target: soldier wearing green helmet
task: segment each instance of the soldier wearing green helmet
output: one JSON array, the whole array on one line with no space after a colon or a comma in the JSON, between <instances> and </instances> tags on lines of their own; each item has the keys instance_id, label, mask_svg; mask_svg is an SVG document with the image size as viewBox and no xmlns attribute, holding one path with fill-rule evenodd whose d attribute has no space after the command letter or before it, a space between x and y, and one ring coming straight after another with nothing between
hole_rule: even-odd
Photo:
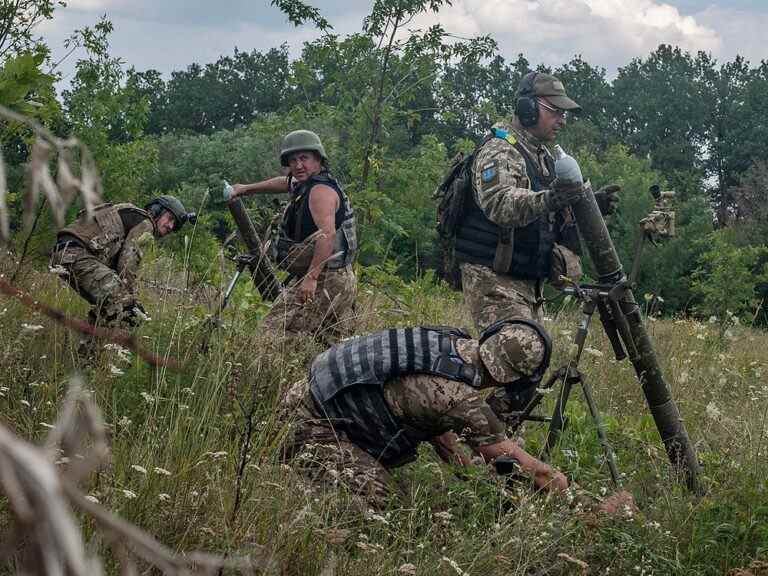
<instances>
[{"instance_id":1,"label":"soldier wearing green helmet","mask_svg":"<svg viewBox=\"0 0 768 576\"><path fill-rule=\"evenodd\" d=\"M137 298L136 280L142 256L140 244L145 237L152 236L159 238L182 228L186 222L196 222L196 214L187 212L181 201L170 195L163 195L151 200L143 209L129 203L106 203L95 207L92 219L83 210L70 225L59 231L51 258L51 266L78 294L92 305L88 321L97 326L124 328L136 327L146 315Z\"/></svg>"},{"instance_id":2,"label":"soldier wearing green helmet","mask_svg":"<svg viewBox=\"0 0 768 576\"><path fill-rule=\"evenodd\" d=\"M288 175L275 177L251 184L237 184L225 189L225 199L229 201L246 195L268 193L290 193L290 200L282 216L277 235L270 243L270 255L277 266L289 273L288 289L284 291L264 321L264 330L292 335L310 334L326 340L334 339L342 334L353 307L357 290L357 284L352 265L357 248L354 214L348 197L330 171L328 157L318 134L308 130L296 130L286 135L282 140L280 152L280 164L287 169Z\"/></svg>"}]
</instances>

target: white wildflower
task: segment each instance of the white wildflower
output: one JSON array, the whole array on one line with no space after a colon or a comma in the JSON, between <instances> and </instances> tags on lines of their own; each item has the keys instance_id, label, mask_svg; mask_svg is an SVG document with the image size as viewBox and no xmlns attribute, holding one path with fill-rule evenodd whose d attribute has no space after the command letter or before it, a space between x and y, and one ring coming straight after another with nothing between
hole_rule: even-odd
<instances>
[{"instance_id":1,"label":"white wildflower","mask_svg":"<svg viewBox=\"0 0 768 576\"><path fill-rule=\"evenodd\" d=\"M59 265L55 266L49 266L49 272L60 276L64 277L68 275L68 274L67 270L62 266Z\"/></svg>"},{"instance_id":2,"label":"white wildflower","mask_svg":"<svg viewBox=\"0 0 768 576\"><path fill-rule=\"evenodd\" d=\"M215 452L207 452L203 455L208 456L209 456L213 459L216 460L227 456L229 452L223 451L219 451Z\"/></svg>"},{"instance_id":3,"label":"white wildflower","mask_svg":"<svg viewBox=\"0 0 768 576\"><path fill-rule=\"evenodd\" d=\"M721 412L714 403L715 402L710 402L706 408L706 413L707 417L713 420L718 420L721 416Z\"/></svg>"},{"instance_id":4,"label":"white wildflower","mask_svg":"<svg viewBox=\"0 0 768 576\"><path fill-rule=\"evenodd\" d=\"M584 352L597 358L600 358L604 356L603 352L597 349L589 347L585 347Z\"/></svg>"},{"instance_id":5,"label":"white wildflower","mask_svg":"<svg viewBox=\"0 0 768 576\"><path fill-rule=\"evenodd\" d=\"M469 576L469 574L465 572L461 569L456 561L445 556L443 556L441 560L447 563L461 576Z\"/></svg>"},{"instance_id":6,"label":"white wildflower","mask_svg":"<svg viewBox=\"0 0 768 576\"><path fill-rule=\"evenodd\" d=\"M124 489L123 488L122 492L126 499L134 499L137 497L136 493L130 490Z\"/></svg>"},{"instance_id":7,"label":"white wildflower","mask_svg":"<svg viewBox=\"0 0 768 576\"><path fill-rule=\"evenodd\" d=\"M186 388L182 388L181 391L182 393L190 395L194 395L194 393L193 389L189 387L184 387Z\"/></svg>"},{"instance_id":8,"label":"white wildflower","mask_svg":"<svg viewBox=\"0 0 768 576\"><path fill-rule=\"evenodd\" d=\"M371 520L382 523L382 524L389 525L389 521L383 516L379 514L371 512L370 510L366 512L365 517L367 520Z\"/></svg>"},{"instance_id":9,"label":"white wildflower","mask_svg":"<svg viewBox=\"0 0 768 576\"><path fill-rule=\"evenodd\" d=\"M124 375L124 371L119 368L113 364L110 364L109 366L111 374L116 376L123 375Z\"/></svg>"},{"instance_id":10,"label":"white wildflower","mask_svg":"<svg viewBox=\"0 0 768 576\"><path fill-rule=\"evenodd\" d=\"M118 426L122 428L127 428L132 424L132 420L127 417L126 415L122 416L118 422Z\"/></svg>"},{"instance_id":11,"label":"white wildflower","mask_svg":"<svg viewBox=\"0 0 768 576\"><path fill-rule=\"evenodd\" d=\"M44 329L44 325L34 324L22 323L21 325L24 332L30 333L34 333Z\"/></svg>"},{"instance_id":12,"label":"white wildflower","mask_svg":"<svg viewBox=\"0 0 768 576\"><path fill-rule=\"evenodd\" d=\"M708 321L710 324L714 324L718 322L717 316L713 315L709 317Z\"/></svg>"},{"instance_id":13,"label":"white wildflower","mask_svg":"<svg viewBox=\"0 0 768 576\"><path fill-rule=\"evenodd\" d=\"M683 370L680 374L678 378L678 382L681 384L684 384L688 382L689 378L689 373L687 370Z\"/></svg>"},{"instance_id":14,"label":"white wildflower","mask_svg":"<svg viewBox=\"0 0 768 576\"><path fill-rule=\"evenodd\" d=\"M171 500L171 496L169 494L165 493L160 493L158 496L159 500L162 502L167 502Z\"/></svg>"},{"instance_id":15,"label":"white wildflower","mask_svg":"<svg viewBox=\"0 0 768 576\"><path fill-rule=\"evenodd\" d=\"M152 404L156 401L155 397L150 394L145 392L141 392L140 394L143 399L149 404Z\"/></svg>"},{"instance_id":16,"label":"white wildflower","mask_svg":"<svg viewBox=\"0 0 768 576\"><path fill-rule=\"evenodd\" d=\"M171 476L171 472L163 468L157 467L155 467L154 470L155 473L161 475L167 476Z\"/></svg>"},{"instance_id":17,"label":"white wildflower","mask_svg":"<svg viewBox=\"0 0 768 576\"><path fill-rule=\"evenodd\" d=\"M132 464L130 468L144 475L148 474L147 473L147 469L142 466L136 464Z\"/></svg>"}]
</instances>

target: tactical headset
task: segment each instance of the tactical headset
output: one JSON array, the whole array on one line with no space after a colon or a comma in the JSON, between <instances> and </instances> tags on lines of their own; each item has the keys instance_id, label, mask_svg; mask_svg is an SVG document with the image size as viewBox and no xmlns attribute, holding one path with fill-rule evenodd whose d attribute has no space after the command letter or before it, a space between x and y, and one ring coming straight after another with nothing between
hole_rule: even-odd
<instances>
[{"instance_id":1,"label":"tactical headset","mask_svg":"<svg viewBox=\"0 0 768 576\"><path fill-rule=\"evenodd\" d=\"M537 99L534 93L534 83L538 72L533 71L526 74L523 78L520 84L517 96L515 112L522 126L527 127L531 127L537 124L539 116L539 108Z\"/></svg>"}]
</instances>

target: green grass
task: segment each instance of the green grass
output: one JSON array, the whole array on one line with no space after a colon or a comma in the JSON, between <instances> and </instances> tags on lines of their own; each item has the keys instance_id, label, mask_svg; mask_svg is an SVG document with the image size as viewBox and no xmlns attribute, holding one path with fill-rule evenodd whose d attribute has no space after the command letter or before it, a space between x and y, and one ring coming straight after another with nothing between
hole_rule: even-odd
<instances>
[{"instance_id":1,"label":"green grass","mask_svg":"<svg viewBox=\"0 0 768 576\"><path fill-rule=\"evenodd\" d=\"M462 482L426 448L415 463L396 471L407 495L381 514L359 514L345 492L316 494L280 460L280 430L276 423L278 397L285 388L303 376L317 346L283 348L259 336L258 324L265 307L248 305L256 300L244 283L226 317L226 326L211 336L202 322L207 310L200 295L149 287L142 296L153 319L140 330L141 341L149 350L181 360L181 371L154 370L132 355L125 361L116 350L102 350L93 366L79 367L76 336L8 299L0 300L0 408L4 422L24 437L41 442L54 419L69 377L80 368L109 426L113 457L84 487L86 492L175 549L247 553L259 546L271 551L283 574L318 574L333 563L337 574L392 574L412 563L418 574L580 574L580 568L570 558L588 563L590 574L720 574L768 555L767 443L768 384L768 334L744 329L723 341L717 327L686 319L649 321L648 328L703 465L708 494L697 500L673 481L662 446L630 364L614 362L598 322L594 324L587 346L596 351L585 355L583 367L592 384L628 488L635 494L642 513L632 519L594 521L573 513L562 500L537 496L524 487L506 491L489 470L478 466ZM470 326L458 296L423 279L406 284L373 269L361 284L358 332L421 323ZM612 489L587 409L576 391L569 406L570 423L553 463L595 494ZM31 273L21 287L73 315L84 316L86 307L51 274ZM578 315L572 306L548 311L556 348L553 367L563 361ZM153 282L182 288L184 275L158 261L151 267ZM523 432L528 450L538 452L544 441L544 428L529 423ZM249 416L253 417L251 445L244 458L244 436ZM205 336L211 342L207 354L200 351ZM239 505L235 511L241 465Z\"/></svg>"}]
</instances>

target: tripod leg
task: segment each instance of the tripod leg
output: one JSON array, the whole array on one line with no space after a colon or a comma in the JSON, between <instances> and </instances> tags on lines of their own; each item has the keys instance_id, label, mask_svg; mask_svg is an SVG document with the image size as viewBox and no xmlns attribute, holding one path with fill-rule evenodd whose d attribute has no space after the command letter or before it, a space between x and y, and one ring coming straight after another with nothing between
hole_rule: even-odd
<instances>
[{"instance_id":1,"label":"tripod leg","mask_svg":"<svg viewBox=\"0 0 768 576\"><path fill-rule=\"evenodd\" d=\"M591 386L582 378L581 383L582 390L592 418L595 424L599 441L603 449L613 482L616 488L621 488L621 484L620 475L615 460L615 456L612 448L607 438L603 424L598 411L596 403L592 395Z\"/></svg>"},{"instance_id":2,"label":"tripod leg","mask_svg":"<svg viewBox=\"0 0 768 576\"><path fill-rule=\"evenodd\" d=\"M563 383L558 396L550 424L546 441L545 450L545 454L549 454L558 441L567 424L567 418L565 411L567 403L574 381L573 379L568 377L569 370L567 368L562 378Z\"/></svg>"}]
</instances>

